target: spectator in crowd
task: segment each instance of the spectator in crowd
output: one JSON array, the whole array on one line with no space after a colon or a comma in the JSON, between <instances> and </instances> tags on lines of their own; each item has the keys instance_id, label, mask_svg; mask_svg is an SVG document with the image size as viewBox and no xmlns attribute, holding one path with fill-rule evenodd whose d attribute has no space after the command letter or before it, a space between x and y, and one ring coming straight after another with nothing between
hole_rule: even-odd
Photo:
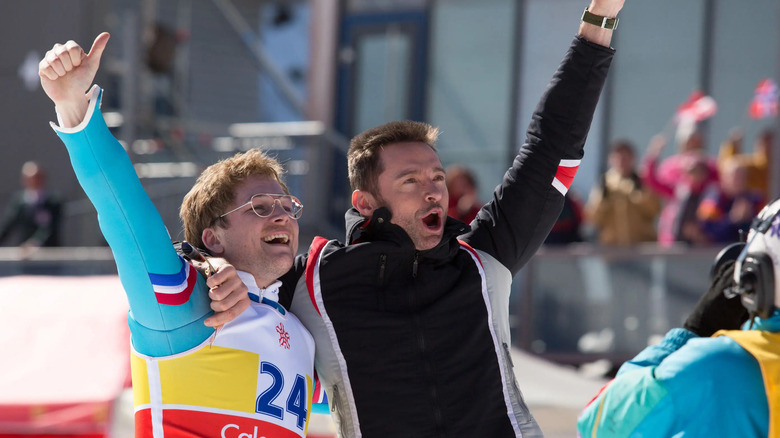
<instances>
[{"instance_id":1,"label":"spectator in crowd","mask_svg":"<svg viewBox=\"0 0 780 438\"><path fill-rule=\"evenodd\" d=\"M670 245L675 242L685 242L691 244L700 244L708 241L700 228L701 225L696 216L696 212L703 193L708 186L717 183L717 176L713 174L715 168L701 152L693 152L688 149L670 158L674 158L673 165L667 165L666 174L658 170L658 162L660 154L666 144L665 136L657 135L650 142L640 173L643 183L664 199L665 203L658 222L658 242L663 245Z\"/></svg>"},{"instance_id":2,"label":"spectator in crowd","mask_svg":"<svg viewBox=\"0 0 780 438\"><path fill-rule=\"evenodd\" d=\"M701 223L701 228L709 242L718 243L736 242L740 240L740 232L747 232L752 219L760 210L764 203L764 197L759 190L750 188L748 184L748 166L741 160L732 157L721 166L720 184L710 186L703 196L697 210L697 216Z\"/></svg>"},{"instance_id":3,"label":"spectator in crowd","mask_svg":"<svg viewBox=\"0 0 780 438\"><path fill-rule=\"evenodd\" d=\"M598 232L598 240L601 244L626 246L642 242L651 242L656 240L656 219L661 209L660 200L652 191L644 187L635 169L636 160L633 146L625 139L614 142L608 157L609 168L601 177L598 183L591 192L586 209L586 218L594 225Z\"/></svg>"},{"instance_id":4,"label":"spectator in crowd","mask_svg":"<svg viewBox=\"0 0 780 438\"><path fill-rule=\"evenodd\" d=\"M609 382L586 407L577 420L580 437L776 437L780 436L780 284L780 201L775 200L758 215L748 235L748 243L732 244L721 252L714 266L711 284L681 327L670 330L659 344L650 346L622 365L615 379Z\"/></svg>"},{"instance_id":5,"label":"spectator in crowd","mask_svg":"<svg viewBox=\"0 0 780 438\"><path fill-rule=\"evenodd\" d=\"M59 230L61 215L61 203L57 195L47 188L46 175L44 170L37 162L29 161L22 166L21 175L21 182L23 189L13 195L0 222L0 242L6 242L14 246L20 246L26 248L51 247L60 245Z\"/></svg>"},{"instance_id":6,"label":"spectator in crowd","mask_svg":"<svg viewBox=\"0 0 780 438\"><path fill-rule=\"evenodd\" d=\"M690 167L691 160L703 158L708 169L708 179L707 183L718 181L717 160L706 153L704 137L697 123L691 120L683 120L678 124L675 135L675 139L678 146L677 153L663 159L657 167L657 178L662 184L672 186L684 178ZM666 138L661 135L661 138Z\"/></svg>"},{"instance_id":7,"label":"spectator in crowd","mask_svg":"<svg viewBox=\"0 0 780 438\"><path fill-rule=\"evenodd\" d=\"M476 180L473 172L464 166L458 164L449 166L446 170L446 184L450 195L448 215L466 223L472 223L483 204L479 199Z\"/></svg>"},{"instance_id":8,"label":"spectator in crowd","mask_svg":"<svg viewBox=\"0 0 780 438\"><path fill-rule=\"evenodd\" d=\"M563 209L544 242L545 245L563 245L571 243L582 242L581 228L583 221L583 203L579 196L572 190L569 190L564 197Z\"/></svg>"},{"instance_id":9,"label":"spectator in crowd","mask_svg":"<svg viewBox=\"0 0 780 438\"><path fill-rule=\"evenodd\" d=\"M754 148L752 153L742 153L743 133L741 129L735 128L730 133L728 138L721 146L718 155L718 163L719 171L722 172L725 165L732 159L736 159L744 166L747 177L747 185L750 189L759 190L764 199L768 198L770 194L769 186L771 182L769 165L771 158L771 151L774 146L774 139L775 137L773 129L767 129L761 132L754 144Z\"/></svg>"}]
</instances>

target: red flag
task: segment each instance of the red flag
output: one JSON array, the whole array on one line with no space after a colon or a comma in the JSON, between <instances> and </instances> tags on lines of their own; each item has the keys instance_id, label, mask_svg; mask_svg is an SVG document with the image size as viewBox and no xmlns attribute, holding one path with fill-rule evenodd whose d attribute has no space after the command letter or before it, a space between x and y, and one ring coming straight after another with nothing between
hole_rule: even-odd
<instances>
[{"instance_id":1,"label":"red flag","mask_svg":"<svg viewBox=\"0 0 780 438\"><path fill-rule=\"evenodd\" d=\"M760 81L755 90L753 98L748 109L750 117L754 119L759 119L771 117L776 117L778 114L778 85L771 79L766 78Z\"/></svg>"},{"instance_id":2,"label":"red flag","mask_svg":"<svg viewBox=\"0 0 780 438\"><path fill-rule=\"evenodd\" d=\"M679 106L677 111L676 116L678 122L684 120L689 121L700 122L715 115L717 111L717 105L714 99L697 90L692 93L684 103Z\"/></svg>"}]
</instances>

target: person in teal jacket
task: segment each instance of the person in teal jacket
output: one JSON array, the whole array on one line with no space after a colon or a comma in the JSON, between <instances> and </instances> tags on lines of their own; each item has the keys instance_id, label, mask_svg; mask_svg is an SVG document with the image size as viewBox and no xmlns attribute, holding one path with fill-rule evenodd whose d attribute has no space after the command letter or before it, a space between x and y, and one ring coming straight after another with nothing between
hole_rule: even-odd
<instances>
[{"instance_id":1,"label":"person in teal jacket","mask_svg":"<svg viewBox=\"0 0 780 438\"><path fill-rule=\"evenodd\" d=\"M579 416L578 429L580 437L780 437L780 304L780 199L764 208L753 221L746 243L739 243L726 248L718 259L712 284L681 328L672 329L658 345L650 346L622 366L616 377L604 387Z\"/></svg>"}]
</instances>

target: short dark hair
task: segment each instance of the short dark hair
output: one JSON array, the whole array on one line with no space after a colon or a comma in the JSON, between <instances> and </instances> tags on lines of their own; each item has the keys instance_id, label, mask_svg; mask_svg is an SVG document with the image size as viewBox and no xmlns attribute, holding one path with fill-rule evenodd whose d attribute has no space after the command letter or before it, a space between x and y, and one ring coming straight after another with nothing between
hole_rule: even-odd
<instances>
[{"instance_id":1,"label":"short dark hair","mask_svg":"<svg viewBox=\"0 0 780 438\"><path fill-rule=\"evenodd\" d=\"M463 177L471 187L475 189L477 188L477 182L476 178L471 170L464 166L460 164L454 164L446 168L446 179L448 183L458 177Z\"/></svg>"},{"instance_id":2,"label":"short dark hair","mask_svg":"<svg viewBox=\"0 0 780 438\"><path fill-rule=\"evenodd\" d=\"M633 145L629 140L623 139L618 139L620 140L615 140L612 144L610 149L610 153L626 152L635 157L635 149Z\"/></svg>"},{"instance_id":3,"label":"short dark hair","mask_svg":"<svg viewBox=\"0 0 780 438\"><path fill-rule=\"evenodd\" d=\"M352 190L362 190L378 196L378 177L382 170L379 158L379 153L383 147L391 144L409 142L419 142L427 144L436 152L436 143L439 133L438 128L422 122L408 121L395 121L371 128L357 135L351 140L349 150L347 155L349 180Z\"/></svg>"}]
</instances>

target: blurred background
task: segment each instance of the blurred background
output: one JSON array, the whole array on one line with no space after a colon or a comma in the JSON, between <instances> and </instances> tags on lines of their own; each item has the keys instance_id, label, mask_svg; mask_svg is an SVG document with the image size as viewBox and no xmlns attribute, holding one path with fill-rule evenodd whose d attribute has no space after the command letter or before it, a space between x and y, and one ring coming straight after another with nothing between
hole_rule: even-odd
<instances>
[{"instance_id":1,"label":"blurred background","mask_svg":"<svg viewBox=\"0 0 780 438\"><path fill-rule=\"evenodd\" d=\"M254 147L265 148L285 163L290 190L307 206L301 224L302 243L317 235L343 239L343 216L350 203L345 156L349 138L361 130L395 119L423 120L441 127L439 151L444 166L459 165L470 173L472 192L464 197L476 206L487 200L522 143L531 114L574 34L586 2L579 0L333 0L301 1L221 0L3 0L4 56L0 57L0 209L5 209L0 236L0 279L23 276L33 290L39 276L115 276L116 268L97 226L95 211L77 184L65 150L47 123L57 119L52 104L40 88L37 64L54 43L74 39L86 49L102 30L112 33L96 82L105 89L102 108L110 127L123 144L175 241L183 238L177 212L182 198L202 169L217 160ZM586 152L555 234L515 279L511 307L514 347L520 353L596 379L610 377L617 366L681 322L707 287L710 267L717 252L738 236L718 232L716 220L747 215L780 193L780 163L773 134L778 125L776 80L780 63L780 3L774 0L627 1L611 45L618 50L586 144ZM598 205L608 198L611 170L622 166L610 158L618 139L631 145L629 193L644 190L657 204L650 213L652 237L604 240L615 225L599 220ZM39 173L53 207L26 220L45 225L48 241L14 225L21 190ZM712 173L698 186L687 179L694 166L687 160L679 175L653 177L653 163L692 153L685 145L693 132L699 137L695 153L709 164ZM742 181L763 172L750 195L731 187L730 167L742 167ZM8 342L21 323L17 320L2 327L0 342ZM676 206L665 226L663 210ZM9 304L0 288L0 310ZM682 222L685 208L692 228ZM576 407L583 396L571 395ZM664 225L672 236L664 241ZM600 216L619 217L610 210Z\"/></svg>"}]
</instances>

